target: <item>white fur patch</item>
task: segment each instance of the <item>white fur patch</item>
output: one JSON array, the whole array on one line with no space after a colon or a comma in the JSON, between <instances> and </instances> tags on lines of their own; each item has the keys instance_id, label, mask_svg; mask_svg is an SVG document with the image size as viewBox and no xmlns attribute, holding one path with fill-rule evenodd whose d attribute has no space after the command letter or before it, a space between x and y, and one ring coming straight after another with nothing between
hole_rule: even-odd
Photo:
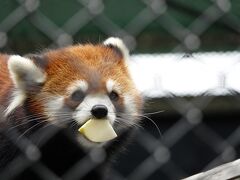
<instances>
[{"instance_id":1,"label":"white fur patch","mask_svg":"<svg viewBox=\"0 0 240 180\"><path fill-rule=\"evenodd\" d=\"M82 92L86 92L88 89L88 83L84 80L79 80L77 81L76 81L69 86L68 89L68 93L70 94L75 91L80 89Z\"/></svg>"},{"instance_id":2,"label":"white fur patch","mask_svg":"<svg viewBox=\"0 0 240 180\"><path fill-rule=\"evenodd\" d=\"M64 103L64 97L60 96L53 96L55 97L51 97L46 100L45 107L45 112L47 116L48 116L50 120L54 120L59 118L57 117L61 117L61 113L64 113L59 110L63 107Z\"/></svg>"},{"instance_id":3,"label":"white fur patch","mask_svg":"<svg viewBox=\"0 0 240 180\"><path fill-rule=\"evenodd\" d=\"M118 83L115 81L111 79L109 79L106 83L106 87L108 92L111 93L113 90L119 93L121 92L121 89Z\"/></svg>"},{"instance_id":4,"label":"white fur patch","mask_svg":"<svg viewBox=\"0 0 240 180\"><path fill-rule=\"evenodd\" d=\"M131 95L124 95L124 102L125 112L130 115L133 116L137 116L138 114L137 107L136 103L134 99Z\"/></svg>"},{"instance_id":5,"label":"white fur patch","mask_svg":"<svg viewBox=\"0 0 240 180\"><path fill-rule=\"evenodd\" d=\"M102 43L105 45L112 45L120 49L123 54L123 55L126 61L127 59L128 61L129 55L129 51L128 49L121 39L116 37L111 37L107 39Z\"/></svg>"},{"instance_id":6,"label":"white fur patch","mask_svg":"<svg viewBox=\"0 0 240 180\"><path fill-rule=\"evenodd\" d=\"M115 110L114 106L111 101L107 95L97 94L93 95L90 95L86 96L82 103L76 108L76 112L74 113L73 118L74 119L80 124L82 124L88 120L92 117L91 112L93 106L96 105L100 105L98 104L104 105L107 107L108 111L107 119L113 124L116 118Z\"/></svg>"},{"instance_id":7,"label":"white fur patch","mask_svg":"<svg viewBox=\"0 0 240 180\"><path fill-rule=\"evenodd\" d=\"M107 91L110 93L113 89L115 82L111 79L107 81L106 84Z\"/></svg>"}]
</instances>

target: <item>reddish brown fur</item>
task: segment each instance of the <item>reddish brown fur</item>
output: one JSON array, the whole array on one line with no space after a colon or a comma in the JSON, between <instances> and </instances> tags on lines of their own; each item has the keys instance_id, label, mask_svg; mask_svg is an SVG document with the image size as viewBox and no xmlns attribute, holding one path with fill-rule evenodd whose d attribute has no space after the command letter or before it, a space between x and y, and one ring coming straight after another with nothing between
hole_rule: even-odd
<instances>
[{"instance_id":1,"label":"reddish brown fur","mask_svg":"<svg viewBox=\"0 0 240 180\"><path fill-rule=\"evenodd\" d=\"M6 108L6 104L9 97L9 91L11 91L13 85L12 81L9 76L9 72L7 67L7 63L9 56L0 54L0 103L1 105L5 105Z\"/></svg>"},{"instance_id":2,"label":"reddish brown fur","mask_svg":"<svg viewBox=\"0 0 240 180\"><path fill-rule=\"evenodd\" d=\"M32 112L43 114L42 98L45 98L46 94L44 93L56 94L68 97L67 89L71 83L77 80L85 80L89 83L90 89L88 93L93 93L98 92L107 93L106 86L106 81L110 79L114 80L119 83L123 92L128 92L133 97L134 97L140 110L141 104L141 99L135 88L127 70L125 62L122 56L113 49L103 45L93 45L90 44L86 45L76 45L61 49L53 50L47 52L43 54L43 61L47 61L46 66L44 69L47 75L47 79L40 92L35 97L34 93L30 95L28 105ZM6 105L6 103L10 97L8 92L12 92L12 81L9 76L7 65L7 59L10 57L6 55L0 55L0 65L1 69L0 74L0 103ZM121 105L123 102L121 98Z\"/></svg>"},{"instance_id":3,"label":"reddish brown fur","mask_svg":"<svg viewBox=\"0 0 240 180\"><path fill-rule=\"evenodd\" d=\"M140 109L141 104L141 100L135 88L127 70L125 62L119 54L118 54L112 49L108 47L101 45L93 46L95 45L80 45L69 47L64 49L47 52L45 55L48 60L48 65L46 69L47 74L51 79L49 77L47 82L42 91L50 92L62 95L66 95L66 89L70 84L76 80L82 79L87 81L90 85L90 93L99 92L107 93L106 86L106 80L112 79L119 83L123 92L127 92L131 94L137 101Z\"/></svg>"},{"instance_id":4,"label":"reddish brown fur","mask_svg":"<svg viewBox=\"0 0 240 180\"><path fill-rule=\"evenodd\" d=\"M124 63L113 51L113 50L103 46L99 46L87 45L83 46L79 45L68 48L63 49L49 52L46 55L47 59L49 59L49 64L46 70L47 74L51 77L51 81L48 82L45 87L47 91L51 90L60 93L66 93L65 88L71 83L76 80L83 79L90 82L99 77L98 75L102 75L99 83L101 86L96 91L105 90L105 82L111 77L112 79L124 82L123 87L125 89L130 89L130 82L128 82L129 76ZM61 84L58 83L61 82ZM94 84L91 85L94 86Z\"/></svg>"}]
</instances>

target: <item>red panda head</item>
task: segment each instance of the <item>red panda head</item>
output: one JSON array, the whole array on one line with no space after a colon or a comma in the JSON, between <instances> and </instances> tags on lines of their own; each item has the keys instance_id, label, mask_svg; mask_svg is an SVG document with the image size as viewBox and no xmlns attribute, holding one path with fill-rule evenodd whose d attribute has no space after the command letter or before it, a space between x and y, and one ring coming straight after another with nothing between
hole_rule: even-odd
<instances>
[{"instance_id":1,"label":"red panda head","mask_svg":"<svg viewBox=\"0 0 240 180\"><path fill-rule=\"evenodd\" d=\"M79 126L94 116L96 118L107 118L113 125L116 129L120 131L122 127L127 127L135 124L141 111L142 101L141 97L134 85L129 73L127 63L129 56L127 48L121 40L117 38L108 38L103 44L93 45L89 44L85 45L77 45L50 51L37 56L22 57L18 56L10 56L8 63L8 67L15 89L12 100L6 112L8 114L12 112L17 107L27 102L27 106L33 114L44 116L50 122L60 125L65 125L72 121Z\"/></svg>"}]
</instances>

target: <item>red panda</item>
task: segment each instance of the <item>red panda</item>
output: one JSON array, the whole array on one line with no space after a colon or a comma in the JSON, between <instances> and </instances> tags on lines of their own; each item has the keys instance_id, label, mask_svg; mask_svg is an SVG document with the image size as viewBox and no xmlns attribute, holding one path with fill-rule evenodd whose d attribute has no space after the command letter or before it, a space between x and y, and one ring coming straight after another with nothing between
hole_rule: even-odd
<instances>
[{"instance_id":1,"label":"red panda","mask_svg":"<svg viewBox=\"0 0 240 180\"><path fill-rule=\"evenodd\" d=\"M128 69L129 52L120 38L107 38L102 44L93 45L89 44L82 45L80 44L54 50L49 50L41 54L21 56L15 55L0 55L0 102L6 121L13 121L9 127L19 124L18 120L24 121L24 118L32 117L31 120L41 121L59 126L65 128L71 121L79 127L92 117L101 118L105 118L110 121L117 133L121 135L121 131L128 129L133 125L138 123L142 107L142 97L134 84ZM84 137L79 133L77 133L77 139L80 145L86 148L98 146L99 144L91 142ZM111 146L111 142L107 142L99 145L105 146ZM120 136L112 141L121 141ZM26 123L27 128L30 126Z\"/></svg>"}]
</instances>

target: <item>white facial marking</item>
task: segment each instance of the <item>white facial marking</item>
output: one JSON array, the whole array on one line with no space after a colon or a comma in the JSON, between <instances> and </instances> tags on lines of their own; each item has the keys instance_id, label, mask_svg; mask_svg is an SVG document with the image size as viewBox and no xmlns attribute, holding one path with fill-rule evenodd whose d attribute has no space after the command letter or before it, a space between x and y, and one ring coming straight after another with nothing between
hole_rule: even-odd
<instances>
[{"instance_id":1,"label":"white facial marking","mask_svg":"<svg viewBox=\"0 0 240 180\"><path fill-rule=\"evenodd\" d=\"M136 116L138 113L136 104L133 97L129 94L125 95L124 96L124 102L125 112L130 115L132 116Z\"/></svg>"},{"instance_id":2,"label":"white facial marking","mask_svg":"<svg viewBox=\"0 0 240 180\"><path fill-rule=\"evenodd\" d=\"M109 79L106 83L106 87L108 92L111 93L113 91L117 91L119 94L121 91L121 89L119 84L115 81L111 79Z\"/></svg>"},{"instance_id":3,"label":"white facial marking","mask_svg":"<svg viewBox=\"0 0 240 180\"><path fill-rule=\"evenodd\" d=\"M113 88L115 84L115 82L111 79L106 82L106 86L107 90L109 93L112 92Z\"/></svg>"},{"instance_id":4,"label":"white facial marking","mask_svg":"<svg viewBox=\"0 0 240 180\"><path fill-rule=\"evenodd\" d=\"M92 118L91 111L93 106L98 105L104 105L106 106L108 110L108 114L106 118L113 124L116 118L115 109L111 101L107 95L97 94L95 95L90 95L86 96L82 103L77 107L75 112L73 116L73 120L74 119L80 124L82 124L91 118Z\"/></svg>"},{"instance_id":5,"label":"white facial marking","mask_svg":"<svg viewBox=\"0 0 240 180\"><path fill-rule=\"evenodd\" d=\"M68 89L69 94L70 94L75 91L79 89L84 92L86 92L88 89L88 83L86 81L82 80L77 80L79 81L75 81L73 84L72 83Z\"/></svg>"},{"instance_id":6,"label":"white facial marking","mask_svg":"<svg viewBox=\"0 0 240 180\"><path fill-rule=\"evenodd\" d=\"M58 113L60 113L59 110L63 107L64 103L64 97L60 96L56 96L48 98L46 103L45 104L45 112L49 118L50 120L54 120L57 119L58 121L58 117L61 117L61 114Z\"/></svg>"}]
</instances>

